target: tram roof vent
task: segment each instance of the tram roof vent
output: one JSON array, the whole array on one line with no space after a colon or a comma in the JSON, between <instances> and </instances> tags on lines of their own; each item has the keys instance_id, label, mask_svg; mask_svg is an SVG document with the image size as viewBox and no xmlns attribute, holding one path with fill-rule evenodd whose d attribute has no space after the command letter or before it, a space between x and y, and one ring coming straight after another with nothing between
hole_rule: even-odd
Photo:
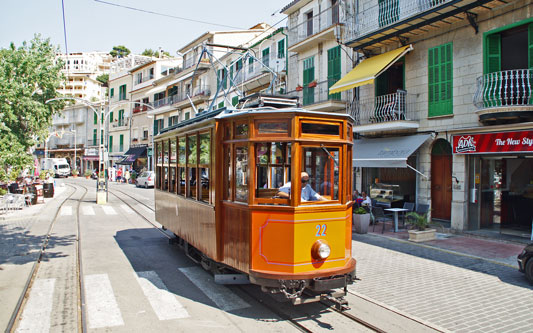
<instances>
[{"instance_id":1,"label":"tram roof vent","mask_svg":"<svg viewBox=\"0 0 533 333\"><path fill-rule=\"evenodd\" d=\"M297 96L277 95L259 93L255 93L244 97L239 100L239 104L237 106L238 109L243 109L258 108L262 107L285 108L295 108L300 107L299 103L299 99Z\"/></svg>"}]
</instances>

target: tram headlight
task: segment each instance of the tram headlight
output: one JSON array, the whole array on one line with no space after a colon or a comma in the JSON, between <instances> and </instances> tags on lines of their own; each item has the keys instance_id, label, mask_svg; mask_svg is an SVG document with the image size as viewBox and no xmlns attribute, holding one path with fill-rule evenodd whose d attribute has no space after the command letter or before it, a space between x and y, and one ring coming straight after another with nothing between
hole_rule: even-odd
<instances>
[{"instance_id":1,"label":"tram headlight","mask_svg":"<svg viewBox=\"0 0 533 333\"><path fill-rule=\"evenodd\" d=\"M316 259L324 259L328 258L331 252L331 249L327 241L320 239L322 240L318 240L313 244L312 249L312 257Z\"/></svg>"}]
</instances>

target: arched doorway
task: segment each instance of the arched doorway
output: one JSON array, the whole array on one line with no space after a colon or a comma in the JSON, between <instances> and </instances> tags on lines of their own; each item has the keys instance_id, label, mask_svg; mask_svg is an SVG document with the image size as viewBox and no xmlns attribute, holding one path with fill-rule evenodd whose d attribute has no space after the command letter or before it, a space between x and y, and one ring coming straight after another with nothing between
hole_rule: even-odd
<instances>
[{"instance_id":1,"label":"arched doorway","mask_svg":"<svg viewBox=\"0 0 533 333\"><path fill-rule=\"evenodd\" d=\"M450 144L444 139L437 139L433 146L431 154L431 190L432 210L431 214L432 218L447 220L451 219L452 182L452 149Z\"/></svg>"}]
</instances>

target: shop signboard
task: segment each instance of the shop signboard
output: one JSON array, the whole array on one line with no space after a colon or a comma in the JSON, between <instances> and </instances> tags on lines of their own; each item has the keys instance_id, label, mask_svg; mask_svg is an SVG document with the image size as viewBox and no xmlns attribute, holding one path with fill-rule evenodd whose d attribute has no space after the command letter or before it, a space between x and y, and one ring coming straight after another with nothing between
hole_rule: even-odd
<instances>
[{"instance_id":1,"label":"shop signboard","mask_svg":"<svg viewBox=\"0 0 533 333\"><path fill-rule=\"evenodd\" d=\"M472 134L454 135L452 138L454 154L477 154L500 153L533 153L533 130L528 131L499 132L476 134Z\"/></svg>"}]
</instances>

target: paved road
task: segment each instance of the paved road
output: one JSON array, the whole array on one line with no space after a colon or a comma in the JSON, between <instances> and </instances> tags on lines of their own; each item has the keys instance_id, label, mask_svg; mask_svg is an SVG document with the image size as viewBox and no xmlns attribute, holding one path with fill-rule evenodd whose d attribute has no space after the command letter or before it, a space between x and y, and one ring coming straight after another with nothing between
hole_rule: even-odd
<instances>
[{"instance_id":1,"label":"paved road","mask_svg":"<svg viewBox=\"0 0 533 333\"><path fill-rule=\"evenodd\" d=\"M362 235L354 234L353 254L358 260L358 277L362 280L350 290L411 315L454 332L533 332L533 288L515 268L474 257L456 254L370 234Z\"/></svg>"}]
</instances>

